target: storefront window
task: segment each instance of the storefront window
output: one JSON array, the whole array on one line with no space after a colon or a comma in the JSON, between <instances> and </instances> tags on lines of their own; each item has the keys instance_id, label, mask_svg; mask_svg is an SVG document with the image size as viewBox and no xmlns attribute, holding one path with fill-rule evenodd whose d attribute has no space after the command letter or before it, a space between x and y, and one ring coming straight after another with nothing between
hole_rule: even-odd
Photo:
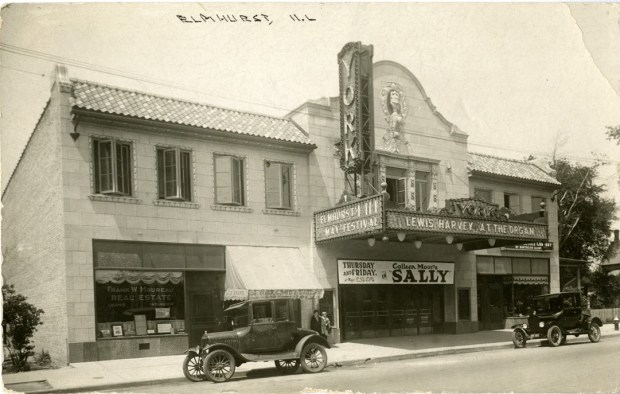
<instances>
[{"instance_id":1,"label":"storefront window","mask_svg":"<svg viewBox=\"0 0 620 394\"><path fill-rule=\"evenodd\" d=\"M93 250L95 277L96 338L142 336L157 334L180 334L189 335L191 342L197 342L204 331L218 328L223 319L222 300L225 265L224 246L99 240L93 240Z\"/></svg>"},{"instance_id":2,"label":"storefront window","mask_svg":"<svg viewBox=\"0 0 620 394\"><path fill-rule=\"evenodd\" d=\"M477 273L482 274L493 274L494 272L494 266L493 257L489 256L477 256Z\"/></svg>"},{"instance_id":3,"label":"storefront window","mask_svg":"<svg viewBox=\"0 0 620 394\"><path fill-rule=\"evenodd\" d=\"M531 274L530 261L530 259L524 258L514 258L513 261L513 270L515 274Z\"/></svg>"},{"instance_id":4,"label":"storefront window","mask_svg":"<svg viewBox=\"0 0 620 394\"><path fill-rule=\"evenodd\" d=\"M477 266L479 294L487 296L489 300L483 301L484 305L479 305L480 313L489 315L488 305L502 305L503 317L521 317L528 316L530 312L529 307L534 296L548 293L549 279L549 259L537 259L491 256L477 256ZM487 284L494 281L503 282L502 291L491 295L493 289ZM487 289L481 293L479 289Z\"/></svg>"},{"instance_id":5,"label":"storefront window","mask_svg":"<svg viewBox=\"0 0 620 394\"><path fill-rule=\"evenodd\" d=\"M509 258L496 257L495 260L495 274L508 274L512 273L511 259Z\"/></svg>"},{"instance_id":6,"label":"storefront window","mask_svg":"<svg viewBox=\"0 0 620 394\"><path fill-rule=\"evenodd\" d=\"M129 336L153 334L173 334L185 331L184 318L184 276L182 272L162 272L107 270L97 270L95 274L95 285L97 312L97 333L99 337L116 336ZM118 329L114 330L114 326L122 326L122 332Z\"/></svg>"},{"instance_id":7,"label":"storefront window","mask_svg":"<svg viewBox=\"0 0 620 394\"><path fill-rule=\"evenodd\" d=\"M545 259L532 259L531 262L532 274L537 275L548 275L549 273L549 260Z\"/></svg>"}]
</instances>

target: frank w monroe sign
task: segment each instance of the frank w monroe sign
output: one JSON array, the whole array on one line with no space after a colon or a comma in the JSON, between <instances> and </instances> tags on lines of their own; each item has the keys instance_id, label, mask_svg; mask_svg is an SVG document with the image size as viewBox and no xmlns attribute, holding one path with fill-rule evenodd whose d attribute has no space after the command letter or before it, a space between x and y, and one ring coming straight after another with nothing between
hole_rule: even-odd
<instances>
[{"instance_id":1,"label":"frank w monroe sign","mask_svg":"<svg viewBox=\"0 0 620 394\"><path fill-rule=\"evenodd\" d=\"M339 284L454 284L454 263L436 262L412 262L390 261L352 260L338 260L338 270Z\"/></svg>"}]
</instances>

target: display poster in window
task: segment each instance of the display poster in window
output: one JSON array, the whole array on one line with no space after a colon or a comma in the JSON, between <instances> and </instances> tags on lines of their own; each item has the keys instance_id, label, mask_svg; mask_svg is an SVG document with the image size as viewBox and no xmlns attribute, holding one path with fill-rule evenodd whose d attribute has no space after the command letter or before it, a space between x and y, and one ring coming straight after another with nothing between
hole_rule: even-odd
<instances>
[{"instance_id":1,"label":"display poster in window","mask_svg":"<svg viewBox=\"0 0 620 394\"><path fill-rule=\"evenodd\" d=\"M134 319L136 331L136 335L147 335L147 324L146 315L134 315Z\"/></svg>"},{"instance_id":2,"label":"display poster in window","mask_svg":"<svg viewBox=\"0 0 620 394\"><path fill-rule=\"evenodd\" d=\"M155 318L158 319L170 318L170 308L155 308Z\"/></svg>"},{"instance_id":3,"label":"display poster in window","mask_svg":"<svg viewBox=\"0 0 620 394\"><path fill-rule=\"evenodd\" d=\"M157 318L184 319L184 291L183 283L174 284L170 282L161 284L156 282L149 284L142 283L134 284L124 283L96 283L96 294L97 316L99 322L111 322L133 320L135 315L145 315L147 320L153 320Z\"/></svg>"},{"instance_id":4,"label":"display poster in window","mask_svg":"<svg viewBox=\"0 0 620 394\"><path fill-rule=\"evenodd\" d=\"M438 262L413 262L391 261L351 260L338 260L338 272L339 284L452 284L454 283L454 263Z\"/></svg>"}]
</instances>

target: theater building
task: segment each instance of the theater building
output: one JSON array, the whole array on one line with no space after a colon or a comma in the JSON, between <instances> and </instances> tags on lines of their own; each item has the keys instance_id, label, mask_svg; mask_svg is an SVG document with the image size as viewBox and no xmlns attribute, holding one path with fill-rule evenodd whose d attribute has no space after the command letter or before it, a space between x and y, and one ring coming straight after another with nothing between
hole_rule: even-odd
<instances>
[{"instance_id":1,"label":"theater building","mask_svg":"<svg viewBox=\"0 0 620 394\"><path fill-rule=\"evenodd\" d=\"M557 214L556 205L550 198L558 184L550 169L539 163L500 158L468 152L467 135L444 117L432 103L417 78L403 66L391 61L372 62L372 47L351 42L339 54L340 78L340 97L305 103L294 111L292 119L306 129L316 144L316 172L322 176L313 187L317 204L314 219L313 261L315 273L325 289L326 296L333 295L341 340L375 337L437 333L462 333L508 326L523 317L528 299L534 295L558 290ZM539 202L546 202L543 213Z\"/></svg>"},{"instance_id":2,"label":"theater building","mask_svg":"<svg viewBox=\"0 0 620 394\"><path fill-rule=\"evenodd\" d=\"M296 314L302 326L308 326L312 308L326 309L335 326L333 341L375 337L469 332L503 327L524 315L523 306L532 295L558 290L557 208L551 197L558 184L549 169L539 164L470 153L466 134L439 113L414 75L403 66L391 61L372 62L372 47L348 43L339 56L340 96L306 102L282 119L236 111L69 78L63 66L57 68L48 102L2 196L3 278L44 312L44 323L34 337L37 348L46 348L57 363L180 354L206 331L219 330L224 307L240 300L267 297L299 297Z\"/></svg>"}]
</instances>

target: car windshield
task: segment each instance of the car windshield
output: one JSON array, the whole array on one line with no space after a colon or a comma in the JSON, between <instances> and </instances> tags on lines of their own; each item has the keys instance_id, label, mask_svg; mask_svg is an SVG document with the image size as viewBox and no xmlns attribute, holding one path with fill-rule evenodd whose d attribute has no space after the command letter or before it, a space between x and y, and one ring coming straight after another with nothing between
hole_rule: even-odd
<instances>
[{"instance_id":1,"label":"car windshield","mask_svg":"<svg viewBox=\"0 0 620 394\"><path fill-rule=\"evenodd\" d=\"M248 309L248 304L244 304L237 307L232 307L226 310L225 313L227 322L229 323L232 329L236 329L248 326L249 322L248 312L249 308Z\"/></svg>"},{"instance_id":2,"label":"car windshield","mask_svg":"<svg viewBox=\"0 0 620 394\"><path fill-rule=\"evenodd\" d=\"M554 313L562 310L562 301L560 297L554 296L549 297L545 297L537 298L533 300L533 308L538 314L545 313Z\"/></svg>"}]
</instances>

